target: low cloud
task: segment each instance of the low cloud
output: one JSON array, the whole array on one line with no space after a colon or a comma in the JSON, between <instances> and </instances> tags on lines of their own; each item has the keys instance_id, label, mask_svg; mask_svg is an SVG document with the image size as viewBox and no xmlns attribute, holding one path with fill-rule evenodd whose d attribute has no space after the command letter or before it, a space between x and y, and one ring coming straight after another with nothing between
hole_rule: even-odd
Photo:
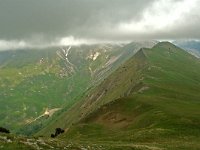
<instances>
[{"instance_id":1,"label":"low cloud","mask_svg":"<svg viewBox=\"0 0 200 150\"><path fill-rule=\"evenodd\" d=\"M21 49L26 48L28 46L26 42L22 41L10 41L0 40L0 50L6 50Z\"/></svg>"},{"instance_id":2,"label":"low cloud","mask_svg":"<svg viewBox=\"0 0 200 150\"><path fill-rule=\"evenodd\" d=\"M68 36L70 37L64 37L56 39L54 40L56 41L40 41L42 42L34 41L29 41L19 40L21 41L14 40L8 41L4 40L0 40L0 51L6 50L10 50L27 49L43 49L51 47L55 47L72 46L77 46L87 44L85 45L90 45L104 43L116 44L117 43L127 43L132 41L111 41L107 40L103 41L104 40L86 39L75 38L72 36Z\"/></svg>"},{"instance_id":3,"label":"low cloud","mask_svg":"<svg viewBox=\"0 0 200 150\"><path fill-rule=\"evenodd\" d=\"M1 1L0 8L0 50L9 49L34 48L41 48L55 46L89 44L93 44L107 42L125 42L134 40L169 39L200 39L200 32L199 28L200 24L200 0L120 0L57 0L44 0L40 1L28 0L22 0L16 1L10 0Z\"/></svg>"}]
</instances>

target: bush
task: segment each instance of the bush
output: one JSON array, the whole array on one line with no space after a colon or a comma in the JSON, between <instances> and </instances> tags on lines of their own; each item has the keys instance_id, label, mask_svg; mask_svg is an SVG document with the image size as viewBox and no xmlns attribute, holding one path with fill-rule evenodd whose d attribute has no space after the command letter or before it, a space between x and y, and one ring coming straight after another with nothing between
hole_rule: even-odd
<instances>
[{"instance_id":1,"label":"bush","mask_svg":"<svg viewBox=\"0 0 200 150\"><path fill-rule=\"evenodd\" d=\"M11 132L7 129L2 127L0 127L0 132L5 133L9 133Z\"/></svg>"},{"instance_id":2,"label":"bush","mask_svg":"<svg viewBox=\"0 0 200 150\"><path fill-rule=\"evenodd\" d=\"M64 133L64 130L60 128L56 128L55 130L55 134L51 134L51 137L54 138L60 134Z\"/></svg>"}]
</instances>

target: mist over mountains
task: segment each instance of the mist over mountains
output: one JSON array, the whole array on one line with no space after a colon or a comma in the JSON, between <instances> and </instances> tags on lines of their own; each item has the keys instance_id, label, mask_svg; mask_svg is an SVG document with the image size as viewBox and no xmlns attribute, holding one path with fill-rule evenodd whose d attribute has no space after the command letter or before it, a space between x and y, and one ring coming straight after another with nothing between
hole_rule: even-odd
<instances>
[{"instance_id":1,"label":"mist over mountains","mask_svg":"<svg viewBox=\"0 0 200 150\"><path fill-rule=\"evenodd\" d=\"M134 0L136 1L126 0L123 1L119 0L93 0L95 1L87 0L62 0L56 1L52 0L34 1L20 0L18 1L9 0L0 2L0 50L6 49L35 48L72 45L103 43L114 43L125 42L125 43L137 40L160 40L199 39L200 34L198 29L200 24L198 10L199 12L200 0L150 0Z\"/></svg>"}]
</instances>

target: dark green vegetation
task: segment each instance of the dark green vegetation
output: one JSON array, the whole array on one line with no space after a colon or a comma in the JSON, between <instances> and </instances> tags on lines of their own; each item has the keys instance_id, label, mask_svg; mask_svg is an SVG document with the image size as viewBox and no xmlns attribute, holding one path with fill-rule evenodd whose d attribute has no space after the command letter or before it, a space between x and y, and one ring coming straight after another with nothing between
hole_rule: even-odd
<instances>
[{"instance_id":1,"label":"dark green vegetation","mask_svg":"<svg viewBox=\"0 0 200 150\"><path fill-rule=\"evenodd\" d=\"M65 133L59 137L59 140L68 141L75 143L92 145L94 144L102 146L102 149L173 149L177 150L190 149L200 149L200 87L200 60L189 54L183 50L167 42L159 43L151 49L143 48L130 59L121 66L107 78L100 83L96 88L92 89L75 105L68 110L57 117L55 121L48 126L42 129L37 135L44 135L49 136L57 126L65 129Z\"/></svg>"},{"instance_id":2,"label":"dark green vegetation","mask_svg":"<svg viewBox=\"0 0 200 150\"><path fill-rule=\"evenodd\" d=\"M29 135L35 132L50 122L54 121L54 117L65 111L78 101L85 91L99 83L121 64L129 58L142 47L147 46L152 46L154 43L143 42L145 43L133 43L126 45L113 45L109 44L101 45L94 45L88 46L84 45L79 47L72 47L68 52L68 47L63 49L55 47L55 48L39 50L28 50L8 51L0 52L0 126L8 128L11 132L15 132ZM47 113L45 115L45 109Z\"/></svg>"}]
</instances>

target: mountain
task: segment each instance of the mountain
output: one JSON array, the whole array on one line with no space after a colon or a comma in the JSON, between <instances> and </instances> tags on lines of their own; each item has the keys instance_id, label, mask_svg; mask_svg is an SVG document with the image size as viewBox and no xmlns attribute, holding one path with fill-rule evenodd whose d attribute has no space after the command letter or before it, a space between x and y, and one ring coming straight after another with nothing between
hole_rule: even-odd
<instances>
[{"instance_id":1,"label":"mountain","mask_svg":"<svg viewBox=\"0 0 200 150\"><path fill-rule=\"evenodd\" d=\"M193 55L199 58L200 58L200 41L192 40L177 40L179 41L174 41L173 43L178 46L186 50Z\"/></svg>"},{"instance_id":2,"label":"mountain","mask_svg":"<svg viewBox=\"0 0 200 150\"><path fill-rule=\"evenodd\" d=\"M56 47L39 50L13 50L0 52L0 118L1 116L0 125L9 129L13 132L24 134L32 134L53 120L54 120L54 116L58 115L69 108L78 101L85 91L97 85L120 65L137 52L142 47L152 47L155 42L135 42L128 44L107 44L87 45L68 47Z\"/></svg>"},{"instance_id":3,"label":"mountain","mask_svg":"<svg viewBox=\"0 0 200 150\"><path fill-rule=\"evenodd\" d=\"M65 133L59 136L57 140L91 146L98 145L100 149L173 149L177 150L184 149L199 149L200 131L200 77L200 60L192 55L186 52L180 48L168 42L162 42L157 44L152 48L142 48L133 56L113 72L98 85L89 91L74 105L69 109L64 111L47 126L34 135L41 136L45 136L49 137L52 132L58 127L65 129Z\"/></svg>"}]
</instances>

